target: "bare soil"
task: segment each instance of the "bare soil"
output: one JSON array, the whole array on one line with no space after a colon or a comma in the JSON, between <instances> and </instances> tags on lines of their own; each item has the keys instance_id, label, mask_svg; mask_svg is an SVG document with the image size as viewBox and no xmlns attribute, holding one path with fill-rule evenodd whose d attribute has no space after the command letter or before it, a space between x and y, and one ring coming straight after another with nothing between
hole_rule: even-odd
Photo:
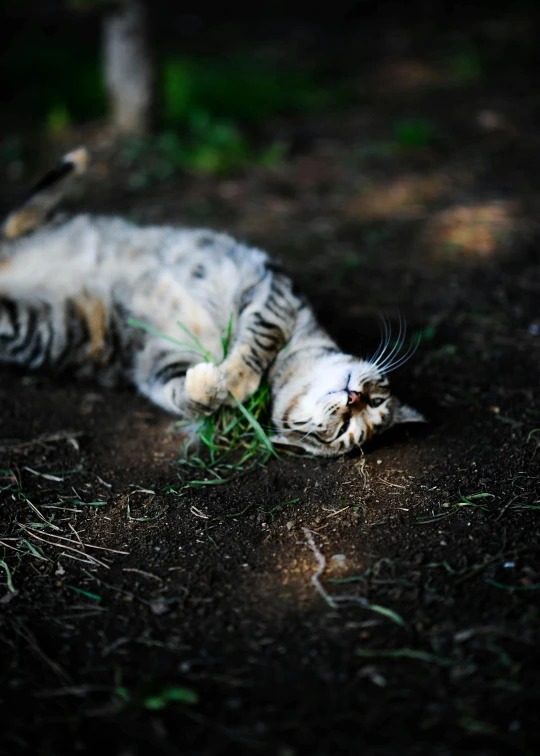
<instances>
[{"instance_id":1,"label":"bare soil","mask_svg":"<svg viewBox=\"0 0 540 756\"><path fill-rule=\"evenodd\" d=\"M178 483L179 438L169 432L170 419L136 395L1 369L0 376L0 519L6 569L0 569L0 701L5 713L0 749L8 753L113 753L119 756L240 753L297 754L479 754L539 752L537 670L539 666L540 448L540 278L535 213L539 198L540 144L534 128L540 103L533 70L523 66L467 81L451 80L432 63L412 54L395 65L414 74L392 90L394 60L382 55L371 61L363 105L344 114L284 119L268 125L268 132L295 138L300 146L281 167L248 170L232 179L182 177L140 193L130 192L125 175L103 185L97 173L79 207L129 214L140 221L185 223L225 229L280 256L319 310L322 321L346 349L367 354L378 345L378 311L397 321L397 308L423 340L415 356L394 378L395 393L427 415L429 425L395 430L357 456L329 461L285 456L230 484L173 494L167 488ZM437 140L418 148L389 147L393 119L420 115L436 124ZM39 553L20 555L21 537ZM170 700L185 688L198 700ZM42 516L53 520L57 530L39 528Z\"/></svg>"}]
</instances>

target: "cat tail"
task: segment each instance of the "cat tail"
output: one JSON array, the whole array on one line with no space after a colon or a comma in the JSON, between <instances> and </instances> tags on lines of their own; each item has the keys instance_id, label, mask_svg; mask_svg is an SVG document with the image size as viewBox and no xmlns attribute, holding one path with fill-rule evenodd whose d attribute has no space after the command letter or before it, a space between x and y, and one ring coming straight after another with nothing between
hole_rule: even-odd
<instances>
[{"instance_id":1,"label":"cat tail","mask_svg":"<svg viewBox=\"0 0 540 756\"><path fill-rule=\"evenodd\" d=\"M45 221L50 212L58 205L65 195L66 185L70 183L68 179L74 176L83 175L87 170L89 159L88 151L83 146L65 155L57 166L44 175L29 191L17 209L11 212L4 223L3 230L4 239L12 240L33 230Z\"/></svg>"}]
</instances>

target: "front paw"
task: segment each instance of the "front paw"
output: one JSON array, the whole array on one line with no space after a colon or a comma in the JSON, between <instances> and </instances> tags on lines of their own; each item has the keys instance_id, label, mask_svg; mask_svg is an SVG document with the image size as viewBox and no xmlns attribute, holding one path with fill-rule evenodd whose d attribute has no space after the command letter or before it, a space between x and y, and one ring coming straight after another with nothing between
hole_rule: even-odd
<instances>
[{"instance_id":1,"label":"front paw","mask_svg":"<svg viewBox=\"0 0 540 756\"><path fill-rule=\"evenodd\" d=\"M222 363L220 367L224 374L228 391L239 401L243 402L257 390L261 380L261 376L250 368L244 361L240 355L231 355Z\"/></svg>"},{"instance_id":2,"label":"front paw","mask_svg":"<svg viewBox=\"0 0 540 756\"><path fill-rule=\"evenodd\" d=\"M189 369L186 374L185 385L185 392L189 400L202 407L205 411L209 413L213 412L221 406L227 398L227 386L225 376L221 369L209 362L200 363Z\"/></svg>"}]
</instances>

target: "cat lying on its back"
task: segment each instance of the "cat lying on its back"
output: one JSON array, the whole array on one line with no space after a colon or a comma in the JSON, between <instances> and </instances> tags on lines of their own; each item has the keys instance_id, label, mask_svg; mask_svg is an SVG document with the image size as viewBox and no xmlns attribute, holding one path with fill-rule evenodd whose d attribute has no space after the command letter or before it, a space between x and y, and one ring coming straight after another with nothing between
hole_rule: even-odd
<instances>
[{"instance_id":1,"label":"cat lying on its back","mask_svg":"<svg viewBox=\"0 0 540 756\"><path fill-rule=\"evenodd\" d=\"M253 393L267 370L272 396L272 421L277 433L273 441L299 446L315 455L336 456L362 444L374 434L400 422L423 420L420 415L391 396L386 374L392 366L395 350L367 361L342 353L317 322L308 304L293 292L291 281L262 251L242 245L224 234L167 227L140 227L119 218L79 215L66 222L41 225L60 197L59 184L69 174L84 172L87 158L83 149L66 156L60 165L39 183L22 207L7 217L0 249L0 361L56 371L70 369L81 375L91 375L110 385L126 378L150 399L172 413L187 418L214 413L232 394L241 402ZM222 336L231 321L233 325L230 353L222 362ZM198 340L215 361L203 362L195 342L179 329L178 322ZM164 337L128 324L130 318L142 321ZM177 346L163 336L186 344Z\"/></svg>"}]
</instances>

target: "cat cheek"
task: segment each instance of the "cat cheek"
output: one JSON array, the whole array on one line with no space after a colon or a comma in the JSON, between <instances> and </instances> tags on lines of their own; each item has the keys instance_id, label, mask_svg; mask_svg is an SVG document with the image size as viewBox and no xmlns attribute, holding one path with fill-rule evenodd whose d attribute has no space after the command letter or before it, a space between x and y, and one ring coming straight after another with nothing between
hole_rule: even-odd
<instances>
[{"instance_id":1,"label":"cat cheek","mask_svg":"<svg viewBox=\"0 0 540 756\"><path fill-rule=\"evenodd\" d=\"M310 450L301 443L297 441L291 440L285 435L278 434L273 436L269 437L270 442L274 445L291 447L305 451L309 451Z\"/></svg>"}]
</instances>

